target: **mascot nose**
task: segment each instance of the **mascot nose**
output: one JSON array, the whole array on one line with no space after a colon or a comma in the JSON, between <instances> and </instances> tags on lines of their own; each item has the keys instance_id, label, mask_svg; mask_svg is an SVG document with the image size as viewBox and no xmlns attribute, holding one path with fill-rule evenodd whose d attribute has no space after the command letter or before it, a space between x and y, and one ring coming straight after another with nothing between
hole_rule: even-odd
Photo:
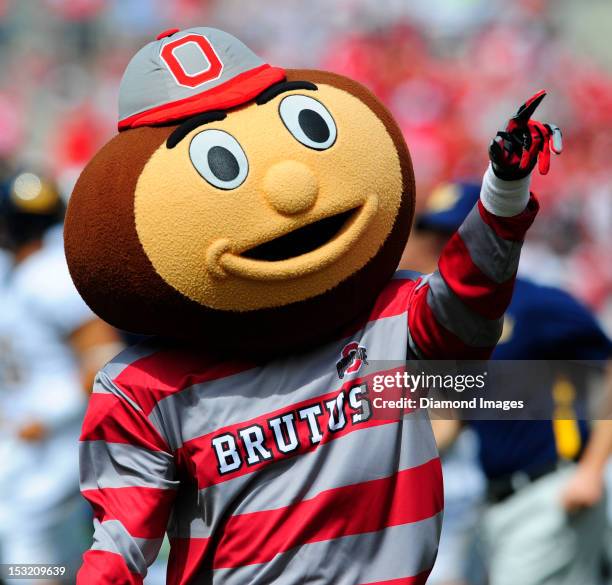
<instances>
[{"instance_id":1,"label":"mascot nose","mask_svg":"<svg viewBox=\"0 0 612 585\"><path fill-rule=\"evenodd\" d=\"M294 215L306 212L315 204L319 189L318 180L311 170L305 164L295 161L287 160L275 164L267 170L263 183L263 188L267 200L277 212L283 215Z\"/></svg>"}]
</instances>

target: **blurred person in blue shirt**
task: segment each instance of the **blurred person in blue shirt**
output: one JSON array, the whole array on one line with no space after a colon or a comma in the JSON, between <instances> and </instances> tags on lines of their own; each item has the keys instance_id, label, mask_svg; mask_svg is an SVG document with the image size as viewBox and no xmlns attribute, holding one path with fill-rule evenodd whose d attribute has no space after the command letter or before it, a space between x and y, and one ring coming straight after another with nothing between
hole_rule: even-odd
<instances>
[{"instance_id":1,"label":"blurred person in blue shirt","mask_svg":"<svg viewBox=\"0 0 612 585\"><path fill-rule=\"evenodd\" d=\"M433 420L434 430L443 458L446 492L445 519L437 564L430 579L432 583L452 585L468 583L466 564L475 525L474 518L481 495L473 483L464 484L467 470L474 476L473 464L477 461L485 477L486 505L481 522L490 585L592 585L599 583L606 525L604 506L604 471L612 446L612 420L598 421L591 430L586 421L577 416L575 420L467 420L463 424L478 438L477 454L457 450L452 444L462 433L462 424L457 420ZM604 362L612 356L612 344L588 309L567 293L557 288L540 286L524 278L517 278L511 303L505 316L503 332L492 359L501 360L595 360ZM418 217L417 228L420 238L410 256L412 268L416 257L420 258L419 271L428 272L435 267L441 250L478 200L480 188L479 184L455 183L439 186L429 197L426 210ZM551 379L551 388L535 388L539 394L548 391L553 403L578 413L582 405L575 404L577 393L569 378ZM612 379L612 367L608 366L607 385Z\"/></svg>"},{"instance_id":2,"label":"blurred person in blue shirt","mask_svg":"<svg viewBox=\"0 0 612 585\"><path fill-rule=\"evenodd\" d=\"M48 563L75 566L87 542L86 525L90 522L81 506L78 472L78 438L89 389L98 368L121 349L116 331L95 317L81 299L71 281L63 253L62 224L65 206L55 185L47 179L32 172L23 172L10 177L0 184L0 247L3 251L0 260L0 563Z\"/></svg>"}]
</instances>

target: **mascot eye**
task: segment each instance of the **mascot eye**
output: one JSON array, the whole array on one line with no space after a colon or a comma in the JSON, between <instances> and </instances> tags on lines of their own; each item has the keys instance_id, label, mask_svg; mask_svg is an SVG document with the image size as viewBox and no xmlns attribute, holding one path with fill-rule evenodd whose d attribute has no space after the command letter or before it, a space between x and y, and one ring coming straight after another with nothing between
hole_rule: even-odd
<instances>
[{"instance_id":1,"label":"mascot eye","mask_svg":"<svg viewBox=\"0 0 612 585\"><path fill-rule=\"evenodd\" d=\"M247 176L249 168L246 156L238 141L231 135L223 131L210 129L201 132L192 139L189 149L190 158L195 168L204 179L216 188L228 190L235 189L243 183Z\"/></svg>"},{"instance_id":2,"label":"mascot eye","mask_svg":"<svg viewBox=\"0 0 612 585\"><path fill-rule=\"evenodd\" d=\"M334 120L330 113L321 102L309 97L301 95L289 95L282 100L279 107L279 112L283 122L289 131L299 142L308 147L317 150L325 150L332 146L336 140L337 132Z\"/></svg>"}]
</instances>

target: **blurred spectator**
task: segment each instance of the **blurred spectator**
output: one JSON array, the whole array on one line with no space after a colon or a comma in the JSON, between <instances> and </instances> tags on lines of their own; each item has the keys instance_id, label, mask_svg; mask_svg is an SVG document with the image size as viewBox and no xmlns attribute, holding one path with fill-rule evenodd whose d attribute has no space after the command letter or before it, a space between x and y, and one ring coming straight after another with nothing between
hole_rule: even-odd
<instances>
[{"instance_id":1,"label":"blurred spectator","mask_svg":"<svg viewBox=\"0 0 612 585\"><path fill-rule=\"evenodd\" d=\"M478 459L487 481L487 504L482 523L490 585L542 585L550 583L557 585L596 584L600 582L601 568L605 556L604 541L606 530L604 487L604 472L612 447L612 420L601 420L589 429L572 380L551 376L550 387L529 387L529 393L564 409L560 420L465 420L479 439ZM612 344L587 309L561 290L537 285L518 277L512 300L504 319L504 330L492 359L513 360L610 360L608 381L612 395ZM455 183L442 186L432 192L428 207L416 220L421 239L418 257L406 254L403 261L406 267L416 267L425 273L434 269L442 249L478 200L480 185ZM442 567L448 562L444 555L451 555L456 574L435 583L459 585L466 582L467 574L456 551L468 538L470 526L452 521L444 525L440 558ZM461 428L460 420L434 420L433 425L439 447L444 452L456 438ZM465 492L462 498L445 499L445 515L453 519L457 516L469 517L465 508L460 515L457 507L468 503L468 511L475 507ZM445 481L453 485L461 478L450 464L444 467ZM518 383L531 384L528 378Z\"/></svg>"},{"instance_id":2,"label":"blurred spectator","mask_svg":"<svg viewBox=\"0 0 612 585\"><path fill-rule=\"evenodd\" d=\"M55 186L44 178L31 172L22 172L2 183L0 193L0 246L5 251L0 258L0 563L43 563L64 564L74 570L85 547L88 521L79 492L78 477L78 437L87 395L96 371L121 348L114 330L93 316L73 287L64 258L61 231L64 205Z\"/></svg>"}]
</instances>

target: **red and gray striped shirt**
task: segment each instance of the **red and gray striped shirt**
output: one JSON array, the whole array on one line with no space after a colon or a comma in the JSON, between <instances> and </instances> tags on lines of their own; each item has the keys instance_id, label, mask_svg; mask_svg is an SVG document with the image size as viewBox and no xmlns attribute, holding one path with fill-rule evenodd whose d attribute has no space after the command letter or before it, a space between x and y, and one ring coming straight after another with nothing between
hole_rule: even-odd
<instances>
[{"instance_id":1,"label":"red and gray striped shirt","mask_svg":"<svg viewBox=\"0 0 612 585\"><path fill-rule=\"evenodd\" d=\"M203 354L152 341L121 353L98 374L81 436L81 489L94 510L95 538L77 578L78 584L140 584L167 531L171 545L167 580L168 584L209 583L228 585L311 584L332 585L408 585L425 583L435 559L443 509L441 468L427 414L418 410L391 421L372 416L367 385L358 375L359 347L366 348L368 360L403 360L411 356L442 359L487 359L499 337L504 312L510 300L522 241L538 210L533 197L523 213L506 219L492 215L479 202L444 250L437 272L424 276L399 272L381 293L367 318L337 340L312 351L263 364L215 360ZM352 348L355 360L345 360L341 379L336 363Z\"/></svg>"}]
</instances>

